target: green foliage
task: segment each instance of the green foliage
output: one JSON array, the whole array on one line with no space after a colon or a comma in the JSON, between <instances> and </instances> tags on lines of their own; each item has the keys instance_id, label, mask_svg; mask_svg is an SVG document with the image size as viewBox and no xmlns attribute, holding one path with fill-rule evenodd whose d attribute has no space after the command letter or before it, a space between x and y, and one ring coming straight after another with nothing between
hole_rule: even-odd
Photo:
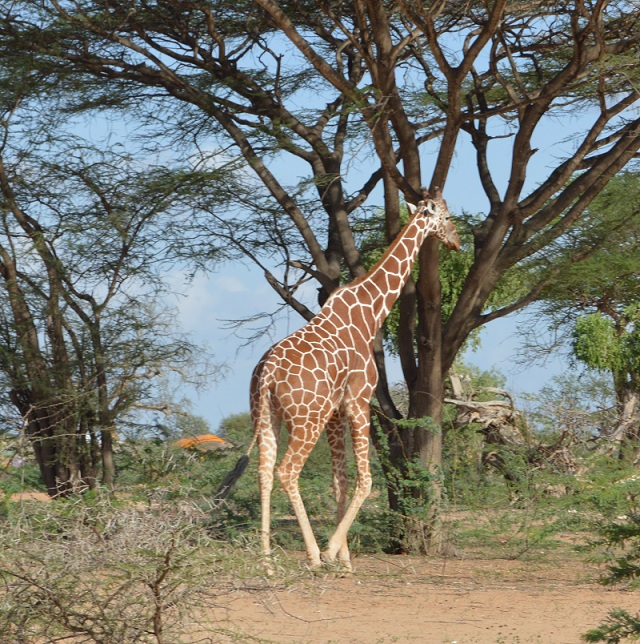
<instances>
[{"instance_id":1,"label":"green foliage","mask_svg":"<svg viewBox=\"0 0 640 644\"><path fill-rule=\"evenodd\" d=\"M503 485L490 484L488 478L490 474L482 464L479 456L482 452L484 441L477 425L472 423L460 428L446 431L443 443L443 468L445 479L445 483L450 501L456 505L466 507L482 505L495 499L496 489L499 498L504 498L506 493Z\"/></svg>"},{"instance_id":2,"label":"green foliage","mask_svg":"<svg viewBox=\"0 0 640 644\"><path fill-rule=\"evenodd\" d=\"M397 547L398 534L401 539L408 521L418 524L429 519L429 498L434 485L445 486L445 511L472 512L476 520L472 524L454 519L447 532L452 543L459 547L482 550L488 556L519 557L555 547L554 536L561 531L580 533L592 528L593 517L613 519L627 512L629 495L640 494L640 483L633 478L634 469L616 458L588 456L586 472L579 477L546 468L531 468L523 448L496 447L510 475L510 479L482 463L483 438L475 425L469 425L454 431L447 429L444 436L445 466L442 472L432 473L419 463L410 462L404 471L388 468L386 442L370 456L375 489L358 514L350 532L350 547L354 553L389 551ZM147 439L132 447L126 440L117 456L120 460L121 482L136 483L129 491L141 500L160 493L173 502L191 501L208 513L213 494L226 473L231 470L249 442L252 432L249 414L238 414L224 419L218 430L237 447L227 452L187 452L173 449L163 441ZM211 519L213 534L227 542L257 537L260 527L260 511L255 452L249 466L220 511ZM319 542L327 541L335 525L335 503L331 485L330 455L326 439L323 434L302 472L300 483L302 495ZM272 493L272 533L274 546L297 551L304 548L297 522L293 517L288 499L277 482ZM480 373L477 380L491 386L502 383L500 374ZM389 510L387 500L388 486L399 497L399 512ZM401 421L406 426L425 426L433 429L431 421L415 420ZM355 479L354 462L348 459L350 481ZM283 427L280 456L285 448L286 431ZM547 429L547 437L552 440L552 430Z\"/></svg>"},{"instance_id":3,"label":"green foliage","mask_svg":"<svg viewBox=\"0 0 640 644\"><path fill-rule=\"evenodd\" d=\"M254 432L250 414L248 413L240 413L227 416L221 420L217 434L230 442L238 448L248 446L253 437Z\"/></svg>"},{"instance_id":4,"label":"green foliage","mask_svg":"<svg viewBox=\"0 0 640 644\"><path fill-rule=\"evenodd\" d=\"M490 444L482 426L474 423L459 427L444 423L443 463L449 508L464 512L470 511L480 518L473 529L453 530L458 543L475 548L491 542L502 544L495 550L505 556L519 556L543 545L550 549L555 534L565 529L581 534L593 529L593 517L612 519L627 512L629 494L640 494L640 483L634 477L635 468L616 458L595 454L590 447L606 419L604 412L614 401L610 385L595 375L579 377L575 374L566 374L557 378L539 393L530 397L527 418L528 431L524 433L522 443ZM473 391L480 392L480 386L491 388L502 385L501 375L464 369L461 365L456 371L468 375ZM567 449L576 467L576 472L559 467L537 447L546 445ZM479 520L484 516L491 517L487 521Z\"/></svg>"},{"instance_id":5,"label":"green foliage","mask_svg":"<svg viewBox=\"0 0 640 644\"><path fill-rule=\"evenodd\" d=\"M629 510L629 499L640 494L640 480L637 476L637 469L623 460L608 456L597 455L588 457L585 461L588 466L588 476L583 476L575 485L577 499L580 505L591 513L595 513L599 521L614 522L617 516L625 516ZM598 525L596 530L600 531L602 526Z\"/></svg>"},{"instance_id":6,"label":"green foliage","mask_svg":"<svg viewBox=\"0 0 640 644\"><path fill-rule=\"evenodd\" d=\"M387 503L383 491L376 490L373 496L362 507L349 531L349 547L352 554L365 553L382 553L391 551L397 543L396 535L402 534L403 524L401 515L388 509ZM381 474L378 480L383 480Z\"/></svg>"},{"instance_id":7,"label":"green foliage","mask_svg":"<svg viewBox=\"0 0 640 644\"><path fill-rule=\"evenodd\" d=\"M478 507L483 504L503 500L509 496L501 478L495 481L492 472L482 465L482 454L485 447L485 441L479 424L472 423L459 427L453 425L457 415L456 405L446 404L443 413L443 470L445 484L450 502L456 505L462 505L466 507ZM506 377L494 369L486 370L458 361L453 370L457 376L468 382L472 391L476 392L475 399L481 402L495 399L495 394L485 389L504 389Z\"/></svg>"},{"instance_id":8,"label":"green foliage","mask_svg":"<svg viewBox=\"0 0 640 644\"><path fill-rule=\"evenodd\" d=\"M36 489L40 486L41 482L39 470L31 458L25 458L19 466L10 465L0 472L0 491L9 494L25 490Z\"/></svg>"},{"instance_id":9,"label":"green foliage","mask_svg":"<svg viewBox=\"0 0 640 644\"><path fill-rule=\"evenodd\" d=\"M613 320L598 312L582 316L576 320L573 335L573 350L577 358L592 368L602 370L619 371L635 359L633 355L628 355L626 350L627 346L632 349L636 346L633 340L634 332L627 333L616 330Z\"/></svg>"},{"instance_id":10,"label":"green foliage","mask_svg":"<svg viewBox=\"0 0 640 644\"><path fill-rule=\"evenodd\" d=\"M508 481L498 472L485 468L473 472L474 478L467 478L459 473L453 482L447 473L448 503L447 510L452 513L452 522L449 529L453 544L470 552L481 552L483 556L513 558L536 556L542 549L549 550L562 547L555 537L560 534L572 534L578 543L587 540L606 522L618 522L629 510L629 497L640 492L640 480L633 480L633 468L621 467L618 459L604 458L591 461L585 472L578 477L572 474L560 473L544 468L532 468L521 455L503 450L503 455L514 481ZM472 520L466 518L470 512Z\"/></svg>"},{"instance_id":11,"label":"green foliage","mask_svg":"<svg viewBox=\"0 0 640 644\"><path fill-rule=\"evenodd\" d=\"M372 427L377 436L376 447L376 454L383 472L387 489L395 497L396 510L385 510L382 523L389 529L386 548L395 551L399 548L404 552L411 552L425 545L421 543L416 547L416 537L421 541L420 535L424 535L424 529L434 518L434 510L442 500L443 476L441 469L430 469L420 462L419 457L404 460L400 465L393 463L390 457L390 448L387 435L383 431L374 415ZM434 422L432 418L393 419L393 423L399 428L412 429L419 428L430 431L440 433L441 427Z\"/></svg>"},{"instance_id":12,"label":"green foliage","mask_svg":"<svg viewBox=\"0 0 640 644\"><path fill-rule=\"evenodd\" d=\"M640 174L629 170L614 177L605 190L593 201L584 217L577 224L564 244L555 248L556 271L550 275L544 293L544 310L557 325L573 321L575 316L596 310L601 305L602 312L622 309L636 303L640 292L637 277L637 267L640 261L640 221L637 210L640 199Z\"/></svg>"},{"instance_id":13,"label":"green foliage","mask_svg":"<svg viewBox=\"0 0 640 644\"><path fill-rule=\"evenodd\" d=\"M640 478L636 470L632 475L619 481L618 485L625 494L626 504L626 513L599 527L598 532L599 537L591 546L603 551L603 558L606 564L606 572L599 581L604 585L614 585L623 583L631 588L637 588L640 584ZM600 642L617 643L624 639L640 640L640 614L633 616L620 608L610 612L606 620L596 628L584 634L583 639L588 642Z\"/></svg>"},{"instance_id":14,"label":"green foliage","mask_svg":"<svg viewBox=\"0 0 640 644\"><path fill-rule=\"evenodd\" d=\"M249 413L230 415L222 420L217 432L234 446L232 450L206 451L176 449L171 441L146 437L123 440L116 456L120 473L119 484L130 487L132 493L144 496L153 490L162 491L169 499L194 501L206 512L210 508L214 493L223 478L234 466L238 458L246 449L253 435L253 430ZM211 530L221 538L231 540L259 532L260 510L257 475L256 454L255 450L248 468L236 484L231 495L212 519ZM336 512L331 489L331 466L327 439L322 435L302 473L300 483L301 491L311 517L321 517L319 524L325 527L328 518ZM274 544L300 550L304 546L296 524L289 519L291 513L288 498L277 484L272 495ZM282 429L279 451L281 457L286 447L286 429Z\"/></svg>"},{"instance_id":15,"label":"green foliage","mask_svg":"<svg viewBox=\"0 0 640 644\"><path fill-rule=\"evenodd\" d=\"M525 452L503 446L500 453L511 475L511 480L481 463L479 456L482 445L475 425L445 433L446 468L434 474L418 463L410 462L405 472L391 471L387 480L382 472L386 450L370 455L375 489L357 516L349 535L352 553L394 550L410 525L420 526L430 519L429 504L431 489L444 483L445 535L451 546L491 557L536 557L541 552L559 547L555 537L560 532L582 534L604 518L611 520L628 512L630 496L640 495L640 480L634 478L634 469L614 458L590 457L586 471L578 477L528 465ZM247 413L225 418L218 431L224 431L227 439L233 438L238 449L222 452L177 451L169 442L151 438L122 441L116 455L121 476L118 497L143 503L139 507L154 507L160 498L166 509L187 504L199 512L210 533L226 543L257 542L260 526L260 509L255 456L223 507L213 518L210 513L211 501L218 484L244 451L252 432ZM331 485L330 456L326 440L323 436L301 474L301 491L319 542L324 543L334 529L336 508ZM272 529L274 546L299 551L304 549L297 521L293 518L289 501L277 483L272 494ZM36 533L59 534L66 522L75 523L79 509L75 503L67 501L56 505L56 517L38 517ZM110 521L103 496L91 493L82 496L85 520L99 532L107 529ZM390 512L387 502L387 485L399 496L399 512ZM109 507L115 517L124 503L109 498ZM356 476L351 458L348 463L351 482ZM9 521L17 506L7 502ZM432 426L419 420L408 424ZM486 375L488 384L497 382Z\"/></svg>"},{"instance_id":16,"label":"green foliage","mask_svg":"<svg viewBox=\"0 0 640 644\"><path fill-rule=\"evenodd\" d=\"M138 439L126 439L120 444L118 452L115 458L118 467L120 484L127 486L134 485L166 485L168 479L172 477L181 477L181 472L195 456L184 451L173 448L171 444L160 439L140 438Z\"/></svg>"},{"instance_id":17,"label":"green foliage","mask_svg":"<svg viewBox=\"0 0 640 644\"><path fill-rule=\"evenodd\" d=\"M476 395L478 400L483 401L495 398L495 393L484 391L489 388L493 388L504 389L506 384L506 376L494 367L486 368L482 368L472 364L468 364L458 359L455 363L451 372L464 379L468 380L470 388Z\"/></svg>"},{"instance_id":18,"label":"green foliage","mask_svg":"<svg viewBox=\"0 0 640 644\"><path fill-rule=\"evenodd\" d=\"M620 609L615 609L610 611L605 622L596 628L588 631L582 636L583 641L588 642L604 642L608 644L617 644L625 639L636 640L640 639L640 617L634 617L624 610Z\"/></svg>"},{"instance_id":19,"label":"green foliage","mask_svg":"<svg viewBox=\"0 0 640 644\"><path fill-rule=\"evenodd\" d=\"M631 587L638 587L640 583L640 513L638 507L629 509L629 514L620 516L616 520L601 527L599 531L600 539L597 544L605 547L608 554L607 563L607 571L600 581L605 585L613 585L625 582Z\"/></svg>"}]
</instances>

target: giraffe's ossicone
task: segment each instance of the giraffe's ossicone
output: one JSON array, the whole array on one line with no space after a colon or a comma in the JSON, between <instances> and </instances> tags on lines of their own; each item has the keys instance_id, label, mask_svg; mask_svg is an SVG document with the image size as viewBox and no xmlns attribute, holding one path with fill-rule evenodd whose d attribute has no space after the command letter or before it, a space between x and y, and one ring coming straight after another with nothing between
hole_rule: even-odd
<instances>
[{"instance_id":1,"label":"giraffe's ossicone","mask_svg":"<svg viewBox=\"0 0 640 644\"><path fill-rule=\"evenodd\" d=\"M314 318L302 328L276 344L264 355L255 369L251 381L251 411L255 434L251 447L257 441L259 449L259 481L262 516L262 541L265 555L270 555L270 500L276 463L278 434L282 421L286 424L289 436L287 449L277 469L277 475L291 502L302 532L310 565L317 566L321 564L321 555L299 491L298 480L302 469L322 431L326 429L332 457L333 487L337 502L337 527L322 556L325 561L339 560L345 567L350 568L347 533L358 511L371 489L371 477L369 464L370 404L377 382L377 372L373 357L374 338L409 277L416 256L426 236L438 237L448 249L459 249L460 241L446 204L439 191L435 198L427 198L411 209L413 216L379 261L369 272L335 291ZM351 502L347 505L347 482L345 444L348 430L351 434L357 473L356 485Z\"/></svg>"}]
</instances>

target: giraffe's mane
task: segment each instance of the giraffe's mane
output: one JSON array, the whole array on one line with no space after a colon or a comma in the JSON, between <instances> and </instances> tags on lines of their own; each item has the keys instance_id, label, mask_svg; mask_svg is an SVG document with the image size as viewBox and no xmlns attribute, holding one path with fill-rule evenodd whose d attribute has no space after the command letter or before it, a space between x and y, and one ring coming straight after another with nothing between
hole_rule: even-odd
<instances>
[{"instance_id":1,"label":"giraffe's mane","mask_svg":"<svg viewBox=\"0 0 640 644\"><path fill-rule=\"evenodd\" d=\"M407 223L395 237L386 249L378 261L365 273L355 278L348 283L342 286L339 290L345 289L359 284L364 281L386 260L388 256L394 252L398 245L402 242L405 233L408 228L422 211L420 206L415 212Z\"/></svg>"}]
</instances>

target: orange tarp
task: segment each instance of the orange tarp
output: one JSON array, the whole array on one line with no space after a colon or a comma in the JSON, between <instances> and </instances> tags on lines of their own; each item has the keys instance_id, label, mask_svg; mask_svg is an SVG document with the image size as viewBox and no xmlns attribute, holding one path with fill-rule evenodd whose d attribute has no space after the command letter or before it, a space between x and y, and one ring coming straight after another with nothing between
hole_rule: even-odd
<instances>
[{"instance_id":1,"label":"orange tarp","mask_svg":"<svg viewBox=\"0 0 640 644\"><path fill-rule=\"evenodd\" d=\"M225 440L213 434L206 434L193 437L187 437L179 439L175 444L175 447L185 449L198 449L203 450L214 449L229 445Z\"/></svg>"}]
</instances>

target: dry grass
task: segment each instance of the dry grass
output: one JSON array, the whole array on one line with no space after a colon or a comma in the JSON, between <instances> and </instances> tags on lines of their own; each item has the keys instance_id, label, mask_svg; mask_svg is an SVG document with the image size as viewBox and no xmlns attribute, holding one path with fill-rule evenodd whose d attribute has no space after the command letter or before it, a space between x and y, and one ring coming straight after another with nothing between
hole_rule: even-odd
<instances>
[{"instance_id":1,"label":"dry grass","mask_svg":"<svg viewBox=\"0 0 640 644\"><path fill-rule=\"evenodd\" d=\"M227 544L216 541L207 533L207 514L192 503L163 503L158 498L147 504L120 503L105 495L91 498L45 504L22 502L15 508L0 537L0 629L6 641L20 643L64 641L113 643L132 642L178 643L184 641L185 630L193 631L198 607L209 606L215 598L241 586L249 588L268 583L251 543ZM207 624L208 641L215 641L215 627Z\"/></svg>"}]
</instances>

